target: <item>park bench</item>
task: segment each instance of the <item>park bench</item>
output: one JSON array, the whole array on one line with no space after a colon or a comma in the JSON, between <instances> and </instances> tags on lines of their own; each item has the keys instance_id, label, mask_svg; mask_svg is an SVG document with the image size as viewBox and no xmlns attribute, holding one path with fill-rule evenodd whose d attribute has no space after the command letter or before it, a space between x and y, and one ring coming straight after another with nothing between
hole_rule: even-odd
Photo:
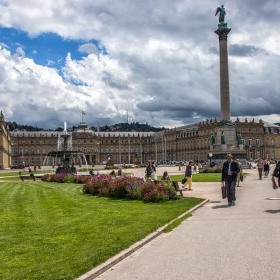
<instances>
[{"instance_id":1,"label":"park bench","mask_svg":"<svg viewBox=\"0 0 280 280\"><path fill-rule=\"evenodd\" d=\"M22 181L27 180L31 180L35 181L36 180L36 176L35 175L31 173L32 174L26 175L19 175L19 176Z\"/></svg>"},{"instance_id":2,"label":"park bench","mask_svg":"<svg viewBox=\"0 0 280 280\"><path fill-rule=\"evenodd\" d=\"M176 192L180 192L180 195L183 196L183 189L180 188L178 182L174 181L172 181L172 184L174 188L176 191Z\"/></svg>"}]
</instances>

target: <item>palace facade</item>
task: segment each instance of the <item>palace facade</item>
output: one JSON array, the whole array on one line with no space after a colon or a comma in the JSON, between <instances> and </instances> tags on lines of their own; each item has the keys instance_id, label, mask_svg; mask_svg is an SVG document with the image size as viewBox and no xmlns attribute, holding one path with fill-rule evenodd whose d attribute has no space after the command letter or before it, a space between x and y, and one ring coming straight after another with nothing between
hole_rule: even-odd
<instances>
[{"instance_id":1,"label":"palace facade","mask_svg":"<svg viewBox=\"0 0 280 280\"><path fill-rule=\"evenodd\" d=\"M10 167L12 163L11 158L12 152L11 141L11 137L10 132L7 125L5 121L3 112L1 110L0 115L0 169L10 168L8 167Z\"/></svg>"},{"instance_id":2,"label":"palace facade","mask_svg":"<svg viewBox=\"0 0 280 280\"><path fill-rule=\"evenodd\" d=\"M211 119L205 121L174 128L159 132L95 132L89 129L85 123L80 123L77 129L72 132L67 132L72 138L72 150L84 153L89 165L104 163L110 158L115 164L132 163L146 164L148 160L184 161L192 159L196 162L209 160L209 156L211 145L210 135L215 132L216 124L219 119ZM248 118L231 118L236 124L236 129L242 136L242 143L245 150L247 160L251 160L259 158L280 159L280 126L266 122L260 119ZM53 165L50 159L46 159L48 152L57 151L59 135L66 132L58 132L43 131L39 132L11 131L12 157L12 164L16 164L23 163L31 165L43 165L45 159L45 165Z\"/></svg>"}]
</instances>

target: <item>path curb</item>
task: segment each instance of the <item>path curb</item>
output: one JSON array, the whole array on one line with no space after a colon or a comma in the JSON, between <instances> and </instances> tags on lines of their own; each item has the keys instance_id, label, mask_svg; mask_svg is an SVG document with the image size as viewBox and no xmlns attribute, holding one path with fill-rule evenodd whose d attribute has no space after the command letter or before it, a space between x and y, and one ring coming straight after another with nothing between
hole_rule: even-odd
<instances>
[{"instance_id":1,"label":"path curb","mask_svg":"<svg viewBox=\"0 0 280 280\"><path fill-rule=\"evenodd\" d=\"M94 279L127 257L157 237L163 233L166 226L170 224L175 220L180 218L189 213L193 212L204 205L209 202L209 199L205 199L205 200L191 209L182 214L168 223L158 229L154 232L150 234L146 237L130 246L130 247L124 250L115 256L111 258L79 277L75 279L77 280L90 280Z\"/></svg>"}]
</instances>

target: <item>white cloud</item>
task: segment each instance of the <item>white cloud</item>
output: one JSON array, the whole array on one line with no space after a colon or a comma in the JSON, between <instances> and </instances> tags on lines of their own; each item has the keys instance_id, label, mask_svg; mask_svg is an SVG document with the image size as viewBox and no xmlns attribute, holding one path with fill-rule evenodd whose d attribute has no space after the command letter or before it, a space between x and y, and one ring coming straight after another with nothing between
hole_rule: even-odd
<instances>
[{"instance_id":1,"label":"white cloud","mask_svg":"<svg viewBox=\"0 0 280 280\"><path fill-rule=\"evenodd\" d=\"M176 0L171 2L166 0L131 2L121 0L115 2L103 0L91 1L83 0L55 1L51 0L43 2L32 0L26 0L23 5L19 2L0 4L0 25L6 27L16 27L34 36L48 32L53 32L68 40L82 40L78 50L84 54L81 60L73 59L70 52L58 62L62 64L61 73L55 69L36 65L32 59L26 58L22 44L17 49L18 57L10 54L8 45L2 40L0 54L0 94L2 98L1 107L6 108L15 121L29 123L38 123L45 128L54 127L65 121L73 125L80 121L80 110L87 110L85 120L90 124L114 123L125 120L128 109L134 121L147 122L154 125L169 127L220 116L218 39L214 31L217 27L218 19L214 16L216 8L221 4L217 1L200 1L195 3L189 0ZM231 110L232 116L268 116L269 120L280 121L278 105L280 97L279 71L280 65L280 41L277 35L280 18L279 4L276 0L270 1L256 0L253 7L249 2L237 0L224 4L227 12L226 20L232 29L228 37ZM103 51L99 52L98 48L88 41L95 40ZM48 66L54 66L51 60Z\"/></svg>"},{"instance_id":2,"label":"white cloud","mask_svg":"<svg viewBox=\"0 0 280 280\"><path fill-rule=\"evenodd\" d=\"M19 55L24 56L25 54L24 49L23 51L22 47L18 47L16 50L16 53Z\"/></svg>"},{"instance_id":3,"label":"white cloud","mask_svg":"<svg viewBox=\"0 0 280 280\"><path fill-rule=\"evenodd\" d=\"M94 54L98 56L99 54L99 52L97 48L94 44L90 43L87 43L79 46L79 51L82 52L89 54Z\"/></svg>"}]
</instances>

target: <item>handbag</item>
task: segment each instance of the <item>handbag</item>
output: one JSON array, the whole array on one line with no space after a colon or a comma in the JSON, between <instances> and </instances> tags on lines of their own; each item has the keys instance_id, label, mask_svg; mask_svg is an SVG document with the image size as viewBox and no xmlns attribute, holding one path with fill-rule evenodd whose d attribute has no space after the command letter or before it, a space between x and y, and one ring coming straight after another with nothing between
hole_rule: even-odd
<instances>
[{"instance_id":1,"label":"handbag","mask_svg":"<svg viewBox=\"0 0 280 280\"><path fill-rule=\"evenodd\" d=\"M224 200L227 196L226 192L226 188L223 182L221 184L222 197Z\"/></svg>"},{"instance_id":2,"label":"handbag","mask_svg":"<svg viewBox=\"0 0 280 280\"><path fill-rule=\"evenodd\" d=\"M182 184L185 184L187 182L187 178L186 177L182 179L184 180L181 181Z\"/></svg>"},{"instance_id":3,"label":"handbag","mask_svg":"<svg viewBox=\"0 0 280 280\"><path fill-rule=\"evenodd\" d=\"M242 173L240 176L241 183L242 181L243 183L244 178Z\"/></svg>"}]
</instances>

